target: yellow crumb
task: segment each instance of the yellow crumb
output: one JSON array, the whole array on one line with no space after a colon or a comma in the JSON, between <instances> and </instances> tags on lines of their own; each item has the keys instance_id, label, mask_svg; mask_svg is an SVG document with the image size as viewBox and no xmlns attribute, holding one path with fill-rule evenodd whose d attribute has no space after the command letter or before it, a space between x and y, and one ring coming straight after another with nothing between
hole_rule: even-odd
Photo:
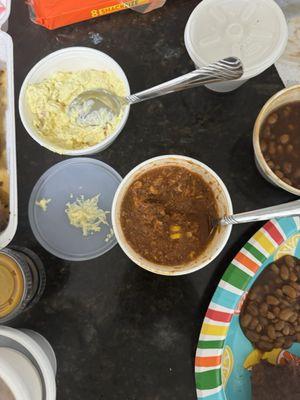
<instances>
[{"instance_id":1,"label":"yellow crumb","mask_svg":"<svg viewBox=\"0 0 300 400\"><path fill-rule=\"evenodd\" d=\"M47 211L48 204L50 203L52 199L49 199L43 198L39 200L34 203L38 206L45 212Z\"/></svg>"}]
</instances>

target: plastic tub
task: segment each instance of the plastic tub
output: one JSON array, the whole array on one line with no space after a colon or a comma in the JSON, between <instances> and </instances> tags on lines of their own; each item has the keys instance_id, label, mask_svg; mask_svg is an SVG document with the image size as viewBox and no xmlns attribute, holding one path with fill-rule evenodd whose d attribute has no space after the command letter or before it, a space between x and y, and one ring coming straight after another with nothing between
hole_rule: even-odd
<instances>
[{"instance_id":1,"label":"plastic tub","mask_svg":"<svg viewBox=\"0 0 300 400\"><path fill-rule=\"evenodd\" d=\"M0 347L0 378L9 389L16 400L43 400L43 393L41 377L31 361L24 355L20 352L10 348ZM1 392L0 397L1 399Z\"/></svg>"},{"instance_id":2,"label":"plastic tub","mask_svg":"<svg viewBox=\"0 0 300 400\"><path fill-rule=\"evenodd\" d=\"M43 350L47 356L51 364L53 370L56 375L57 372L57 363L56 356L52 347L46 338L37 332L34 331L29 329L22 329L21 331L23 332L33 339Z\"/></svg>"},{"instance_id":3,"label":"plastic tub","mask_svg":"<svg viewBox=\"0 0 300 400\"><path fill-rule=\"evenodd\" d=\"M120 213L122 201L126 192L133 181L141 174L157 166L174 165L183 166L192 171L200 175L211 187L217 199L218 215L232 215L232 205L230 197L226 187L220 178L214 171L204 164L197 160L187 157L175 155L167 155L150 159L142 163L136 167L124 178L115 195L112 208L112 219L113 227L118 243L129 258L139 266L153 273L170 276L187 274L203 268L217 257L226 244L230 235L232 227L231 225L224 226L220 226L207 248L198 258L190 263L173 267L171 266L158 265L145 259L133 250L126 240L120 224Z\"/></svg>"},{"instance_id":4,"label":"plastic tub","mask_svg":"<svg viewBox=\"0 0 300 400\"><path fill-rule=\"evenodd\" d=\"M43 264L40 259L35 253L28 249L19 247L7 248L0 251L0 275L3 280L0 286L2 290L0 293L0 324L11 320L40 300L45 288L46 280L46 274Z\"/></svg>"},{"instance_id":5,"label":"plastic tub","mask_svg":"<svg viewBox=\"0 0 300 400\"><path fill-rule=\"evenodd\" d=\"M186 26L184 38L186 48L196 67L201 67L228 56L235 56L240 58L244 66L244 74L239 80L207 85L210 89L220 92L228 92L236 89L249 79L258 75L272 65L281 55L285 49L288 37L288 29L284 15L279 6L272 0L203 0L193 11Z\"/></svg>"},{"instance_id":6,"label":"plastic tub","mask_svg":"<svg viewBox=\"0 0 300 400\"><path fill-rule=\"evenodd\" d=\"M22 85L19 98L19 110L21 119L24 126L27 131L32 138L41 145L54 152L71 156L88 155L102 151L112 144L122 130L128 118L130 107L126 106L124 109L124 114L116 131L98 144L94 146L78 150L65 150L54 146L41 137L32 123L32 118L31 113L26 103L26 91L27 85L39 82L56 72L61 71L76 71L86 69L108 70L113 71L123 80L126 90L126 95L130 95L130 90L128 81L124 72L117 62L109 56L101 51L85 47L70 47L52 53L41 60L32 68L26 77Z\"/></svg>"},{"instance_id":7,"label":"plastic tub","mask_svg":"<svg viewBox=\"0 0 300 400\"><path fill-rule=\"evenodd\" d=\"M259 171L263 177L271 183L287 191L296 195L300 196L300 190L294 187L289 185L277 177L275 173L271 170L263 156L260 146L259 136L261 127L266 117L275 109L287 103L296 101L300 101L300 85L296 85L285 89L281 90L270 98L263 107L260 112L255 122L253 133L253 144L256 164Z\"/></svg>"},{"instance_id":8,"label":"plastic tub","mask_svg":"<svg viewBox=\"0 0 300 400\"><path fill-rule=\"evenodd\" d=\"M7 106L5 114L4 131L6 141L5 139L6 166L8 173L8 182L9 208L10 213L8 223L5 229L0 234L0 249L1 249L8 245L14 236L17 228L17 216L18 212L17 199L16 147L15 136L15 117L14 94L14 76L13 53L13 43L11 37L6 33L0 30L0 69L6 70L6 90ZM0 9L0 28L4 27L7 23L10 12L11 1L6 1L6 8L1 13Z\"/></svg>"},{"instance_id":9,"label":"plastic tub","mask_svg":"<svg viewBox=\"0 0 300 400\"><path fill-rule=\"evenodd\" d=\"M98 160L90 158L73 158L61 162L53 166L44 173L37 182L32 191L29 202L28 211L29 221L34 235L39 243L49 252L60 258L71 261L83 261L96 258L111 250L118 243L111 233L111 217L110 213L114 195L122 179L120 175L110 166ZM107 219L108 225L103 225L101 231L84 237L81 229L70 225L65 209L68 202L74 202L83 195L85 199L91 198L100 195L99 202L99 207L108 212ZM46 212L35 204L40 198L52 199Z\"/></svg>"},{"instance_id":10,"label":"plastic tub","mask_svg":"<svg viewBox=\"0 0 300 400\"><path fill-rule=\"evenodd\" d=\"M43 400L56 400L56 386L55 377L56 371L52 365L53 361L52 357L48 358L49 353L52 353L49 349L50 345L46 340L42 341L37 341L35 335L34 336L30 330L28 333L12 328L4 326L0 326L0 347L8 347L20 352L31 361L39 373L43 389ZM22 396L20 399L25 400ZM32 400L34 399L30 398L28 399ZM19 400L19 398L14 399Z\"/></svg>"}]
</instances>

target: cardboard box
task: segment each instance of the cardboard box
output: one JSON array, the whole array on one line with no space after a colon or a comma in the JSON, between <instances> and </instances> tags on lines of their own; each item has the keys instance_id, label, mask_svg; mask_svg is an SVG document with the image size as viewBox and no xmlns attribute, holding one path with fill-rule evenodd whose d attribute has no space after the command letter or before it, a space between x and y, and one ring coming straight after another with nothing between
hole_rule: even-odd
<instances>
[{"instance_id":1,"label":"cardboard box","mask_svg":"<svg viewBox=\"0 0 300 400\"><path fill-rule=\"evenodd\" d=\"M32 21L49 29L53 29L78 22L101 16L115 12L128 9L136 9L136 11L144 12L151 11L156 8L161 7L167 0L84 0L29 0L30 13Z\"/></svg>"}]
</instances>

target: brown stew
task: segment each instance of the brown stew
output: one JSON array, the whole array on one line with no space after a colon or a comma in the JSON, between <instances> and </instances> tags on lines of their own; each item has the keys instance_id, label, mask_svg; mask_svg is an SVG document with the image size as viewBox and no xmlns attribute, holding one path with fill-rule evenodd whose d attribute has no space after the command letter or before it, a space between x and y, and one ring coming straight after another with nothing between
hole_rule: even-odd
<instances>
[{"instance_id":1,"label":"brown stew","mask_svg":"<svg viewBox=\"0 0 300 400\"><path fill-rule=\"evenodd\" d=\"M260 146L264 157L268 165L277 176L280 179L289 185L294 187L300 190L300 102L293 102L284 105L275 110L267 117L262 126L260 133Z\"/></svg>"},{"instance_id":2,"label":"brown stew","mask_svg":"<svg viewBox=\"0 0 300 400\"><path fill-rule=\"evenodd\" d=\"M124 197L121 207L121 226L127 241L137 253L146 259L157 264L173 266L187 263L195 260L206 247L213 236L211 232L211 220L217 218L217 210L215 197L209 185L198 175L181 166L164 166L154 168L142 175L132 183Z\"/></svg>"}]
</instances>

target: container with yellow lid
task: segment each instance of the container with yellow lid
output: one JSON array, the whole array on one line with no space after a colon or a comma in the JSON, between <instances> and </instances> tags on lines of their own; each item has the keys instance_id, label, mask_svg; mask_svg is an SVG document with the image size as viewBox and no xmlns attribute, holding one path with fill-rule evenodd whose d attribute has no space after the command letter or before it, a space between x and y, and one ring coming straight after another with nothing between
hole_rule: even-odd
<instances>
[{"instance_id":1,"label":"container with yellow lid","mask_svg":"<svg viewBox=\"0 0 300 400\"><path fill-rule=\"evenodd\" d=\"M42 294L45 287L45 271L42 263L38 256L29 249L18 247L13 247L4 249L0 251L0 323L7 322L15 317L38 301Z\"/></svg>"}]
</instances>

